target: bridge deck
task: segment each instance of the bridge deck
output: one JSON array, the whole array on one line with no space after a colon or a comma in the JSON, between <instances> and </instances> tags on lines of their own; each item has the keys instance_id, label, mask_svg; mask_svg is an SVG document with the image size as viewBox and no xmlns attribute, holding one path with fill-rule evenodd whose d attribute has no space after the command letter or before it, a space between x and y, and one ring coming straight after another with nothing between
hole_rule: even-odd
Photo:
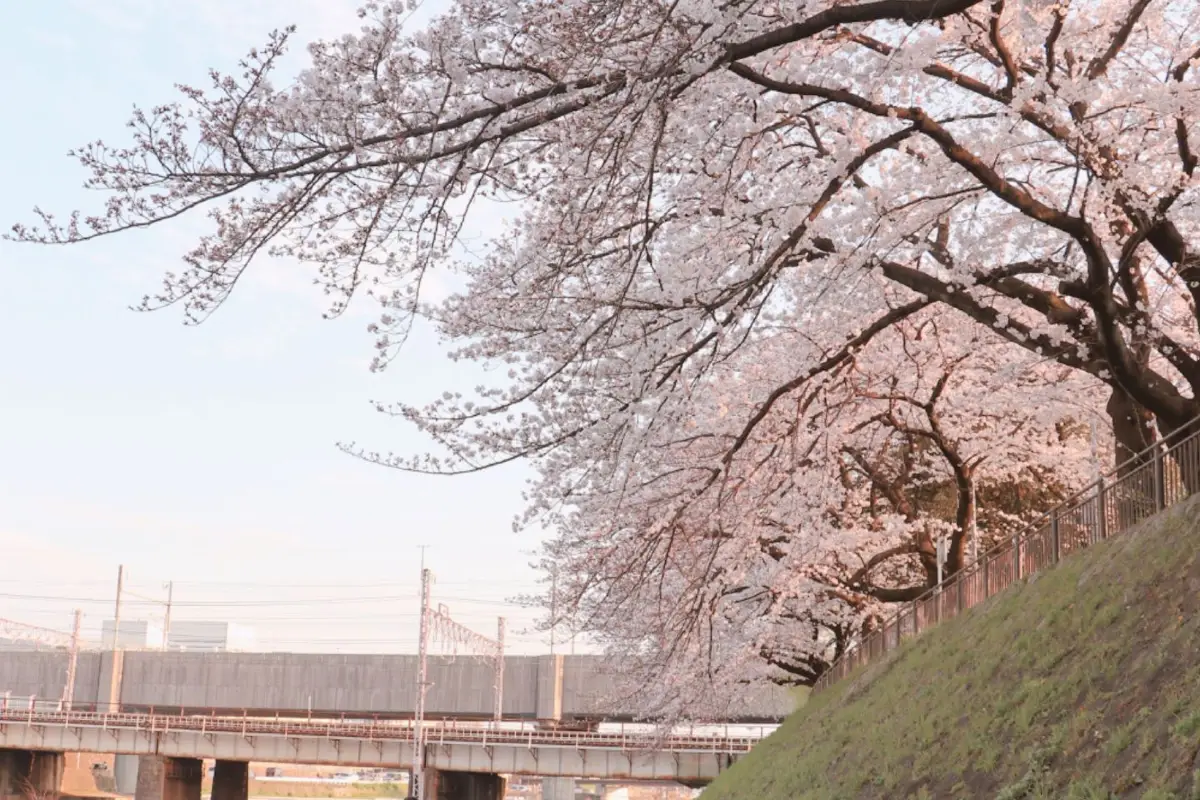
<instances>
[{"instance_id":1,"label":"bridge deck","mask_svg":"<svg viewBox=\"0 0 1200 800\"><path fill-rule=\"evenodd\" d=\"M0 725L19 724L32 726L97 727L108 730L128 729L147 734L187 731L203 734L229 733L244 736L278 736L288 738L331 738L376 741L413 742L414 727L382 721L363 721L269 719L246 717L184 716L117 712L113 713L71 710L36 710L0 707ZM509 730L493 725L471 725L440 721L424 725L426 743L430 745L453 744L471 744L485 747L499 744L550 747L612 749L624 752L679 752L744 754L762 738L750 736L736 737L669 734L621 733L533 729Z\"/></svg>"},{"instance_id":2,"label":"bridge deck","mask_svg":"<svg viewBox=\"0 0 1200 800\"><path fill-rule=\"evenodd\" d=\"M234 760L409 768L414 763L413 726L393 722L279 719L170 715L9 707L0 708L0 748L71 752L93 752ZM430 767L458 771L594 778L632 778L690 781L709 781L759 742L756 736L708 736L676 733L661 735L633 732L563 731L531 729L507 730L497 725L438 722L425 725L425 763Z\"/></svg>"}]
</instances>

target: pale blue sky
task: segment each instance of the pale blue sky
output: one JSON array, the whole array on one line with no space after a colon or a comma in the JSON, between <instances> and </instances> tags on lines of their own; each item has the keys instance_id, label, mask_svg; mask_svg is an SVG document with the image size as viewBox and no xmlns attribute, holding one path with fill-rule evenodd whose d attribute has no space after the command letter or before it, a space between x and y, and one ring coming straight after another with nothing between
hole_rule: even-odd
<instances>
[{"instance_id":1,"label":"pale blue sky","mask_svg":"<svg viewBox=\"0 0 1200 800\"><path fill-rule=\"evenodd\" d=\"M82 604L93 627L106 612L118 562L127 565L136 591L148 595L175 579L178 616L252 620L261 638L289 647L311 640L342 649L379 649L394 634L391 649L411 650L415 635L418 544L429 544L428 557L453 612L487 634L497 613L508 613L518 628L530 614L488 602L533 586L524 551L537 546L536 537L511 533L525 468L460 479L418 478L361 463L336 451L335 441L352 439L380 450L418 451L426 444L412 429L372 412L368 400L428 400L449 383L475 382L442 357L428 332L417 334L397 364L380 376L368 372L370 306L334 322L321 320L322 301L305 276L286 265L263 265L224 309L200 328L185 327L173 310L144 315L127 310L173 266L201 221L63 249L0 242L0 542L0 616L65 629L71 608ZM171 100L173 82L202 83L208 66L228 67L271 28L297 22L300 41L341 33L353 24L354 0L42 0L5 4L0 14L0 76L7 122L0 131L0 224L29 220L33 204L63 213L101 202L79 189L85 174L64 153L96 137L120 143L131 106ZM311 605L312 597L393 597L372 604ZM185 603L280 599L291 604L188 608ZM245 588L251 583L318 584L310 588ZM79 601L33 600L25 595L73 597Z\"/></svg>"}]
</instances>

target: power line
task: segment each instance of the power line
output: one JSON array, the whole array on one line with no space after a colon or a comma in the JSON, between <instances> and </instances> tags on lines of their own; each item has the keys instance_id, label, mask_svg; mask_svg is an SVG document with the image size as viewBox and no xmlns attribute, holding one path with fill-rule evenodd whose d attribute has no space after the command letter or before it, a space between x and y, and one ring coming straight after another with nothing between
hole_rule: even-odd
<instances>
[{"instance_id":1,"label":"power line","mask_svg":"<svg viewBox=\"0 0 1200 800\"><path fill-rule=\"evenodd\" d=\"M175 580L176 586L203 587L219 587L225 589L293 588L297 589L316 588L327 589L406 588L416 592L420 589L416 582L395 580L364 582L359 581L323 582L301 581L275 582L251 580L228 581ZM110 587L112 581L93 579L10 577L0 577L0 584L30 584ZM438 586L468 586L472 587L501 586L532 586L541 582L533 576L529 579L486 579L464 580L438 580ZM126 582L131 586L142 586L160 589L164 581L155 580L145 581L132 580Z\"/></svg>"},{"instance_id":2,"label":"power line","mask_svg":"<svg viewBox=\"0 0 1200 800\"><path fill-rule=\"evenodd\" d=\"M202 607L223 608L288 606L322 604L340 604L413 601L417 595L371 595L344 597L331 596L303 598L218 600L174 600L173 607ZM111 598L11 593L0 593L0 599L31 600L43 602L94 603L103 604L111 603ZM523 608L525 604L503 599L473 598L439 596L438 601L493 605ZM139 600L135 594L134 599L123 600L123 605L163 605L165 601L147 598Z\"/></svg>"}]
</instances>

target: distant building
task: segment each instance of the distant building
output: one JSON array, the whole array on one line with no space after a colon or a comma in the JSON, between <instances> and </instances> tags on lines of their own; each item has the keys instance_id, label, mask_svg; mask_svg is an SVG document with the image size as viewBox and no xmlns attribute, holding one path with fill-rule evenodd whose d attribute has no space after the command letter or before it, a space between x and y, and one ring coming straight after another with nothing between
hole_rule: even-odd
<instances>
[{"instance_id":1,"label":"distant building","mask_svg":"<svg viewBox=\"0 0 1200 800\"><path fill-rule=\"evenodd\" d=\"M172 622L168 635L168 649L189 652L221 652L254 650L255 638L252 629L235 623L212 621L181 621Z\"/></svg>"},{"instance_id":2,"label":"distant building","mask_svg":"<svg viewBox=\"0 0 1200 800\"><path fill-rule=\"evenodd\" d=\"M160 624L144 620L129 620L121 619L119 633L116 641L120 648L136 650L149 649L161 649L163 644L163 630ZM106 620L102 622L101 640L104 646L110 649L114 644L114 620Z\"/></svg>"},{"instance_id":3,"label":"distant building","mask_svg":"<svg viewBox=\"0 0 1200 800\"><path fill-rule=\"evenodd\" d=\"M174 651L203 652L246 651L254 649L255 640L252 629L233 623L214 621L196 621L181 620L172 622L165 638L166 649ZM164 634L161 624L142 620L124 620L120 622L119 644L122 649L136 650L149 649L162 650L164 646ZM102 641L106 647L113 647L113 620L104 620L102 627ZM0 639L0 649L4 649L4 642Z\"/></svg>"}]
</instances>

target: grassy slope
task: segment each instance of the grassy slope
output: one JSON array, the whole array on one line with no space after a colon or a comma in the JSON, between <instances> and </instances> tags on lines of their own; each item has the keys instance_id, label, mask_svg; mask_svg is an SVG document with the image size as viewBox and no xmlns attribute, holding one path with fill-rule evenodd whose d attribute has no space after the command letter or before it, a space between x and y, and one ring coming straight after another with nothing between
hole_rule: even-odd
<instances>
[{"instance_id":1,"label":"grassy slope","mask_svg":"<svg viewBox=\"0 0 1200 800\"><path fill-rule=\"evenodd\" d=\"M1200 552L1200 501L1194 498L1129 534L1104 542L905 645L894 656L815 696L778 731L706 790L701 800L777 800L873 798L1129 798L1200 800Z\"/></svg>"}]
</instances>

